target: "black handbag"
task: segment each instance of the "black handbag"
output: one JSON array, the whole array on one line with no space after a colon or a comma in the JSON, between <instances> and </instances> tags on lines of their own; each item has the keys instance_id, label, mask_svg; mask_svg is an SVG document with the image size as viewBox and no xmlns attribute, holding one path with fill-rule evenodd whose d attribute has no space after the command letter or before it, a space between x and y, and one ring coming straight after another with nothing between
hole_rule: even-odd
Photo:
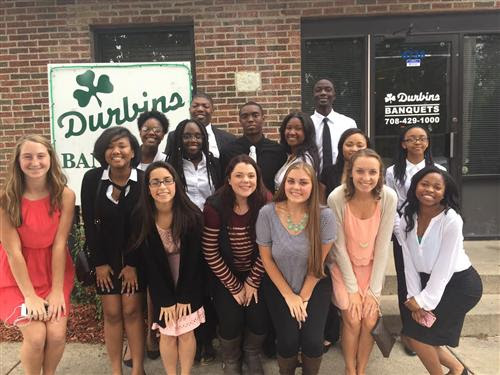
<instances>
[{"instance_id":1,"label":"black handbag","mask_svg":"<svg viewBox=\"0 0 500 375\"><path fill-rule=\"evenodd\" d=\"M75 266L75 270L78 281L85 287L95 285L96 276L95 272L95 268L91 264L90 259L91 259L89 250L85 241L84 247L78 252L76 257Z\"/></svg>"},{"instance_id":2,"label":"black handbag","mask_svg":"<svg viewBox=\"0 0 500 375\"><path fill-rule=\"evenodd\" d=\"M86 287L95 285L96 279L95 267L91 264L91 251L88 246L87 241L85 241L82 249L78 253L76 257L75 266L75 272L78 280L82 285ZM98 183L95 200L94 213L95 215L94 224L96 228L98 234L100 230L100 221L97 214L98 210L98 198L101 188L101 178Z\"/></svg>"}]
</instances>

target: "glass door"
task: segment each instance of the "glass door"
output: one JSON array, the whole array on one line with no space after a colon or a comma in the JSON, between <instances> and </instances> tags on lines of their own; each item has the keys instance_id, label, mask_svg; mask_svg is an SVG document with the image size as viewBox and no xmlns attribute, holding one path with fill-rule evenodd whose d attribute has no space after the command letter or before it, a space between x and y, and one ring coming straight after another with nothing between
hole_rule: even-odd
<instances>
[{"instance_id":1,"label":"glass door","mask_svg":"<svg viewBox=\"0 0 500 375\"><path fill-rule=\"evenodd\" d=\"M455 136L458 120L457 112L458 106L458 79L452 75L457 74L456 51L459 39L449 35L439 36L414 36L403 38L375 38L373 83L374 121L372 125L372 133L376 150L380 153L387 165L391 165L396 154L400 130L411 125L420 125L427 128L431 134L432 152L436 162L445 166L458 181L460 177L457 172L459 162L458 141Z\"/></svg>"}]
</instances>

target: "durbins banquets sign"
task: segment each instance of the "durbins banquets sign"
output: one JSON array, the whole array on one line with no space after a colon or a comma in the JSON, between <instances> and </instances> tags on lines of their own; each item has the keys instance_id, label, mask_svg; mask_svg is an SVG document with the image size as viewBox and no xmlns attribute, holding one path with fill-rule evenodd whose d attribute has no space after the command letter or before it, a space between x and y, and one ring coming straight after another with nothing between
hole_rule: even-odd
<instances>
[{"instance_id":1,"label":"durbins banquets sign","mask_svg":"<svg viewBox=\"0 0 500 375\"><path fill-rule=\"evenodd\" d=\"M92 156L93 145L102 131L112 126L125 126L140 140L137 125L137 119L142 112L153 110L164 112L170 123L170 130L175 129L176 124L189 117L189 106L191 98L191 74L189 62L176 63L64 64L49 64L48 69L49 91L52 142L60 158L61 163L69 180L69 186L79 195L81 181L85 172L89 169L100 165ZM159 148L164 149L164 142Z\"/></svg>"}]
</instances>

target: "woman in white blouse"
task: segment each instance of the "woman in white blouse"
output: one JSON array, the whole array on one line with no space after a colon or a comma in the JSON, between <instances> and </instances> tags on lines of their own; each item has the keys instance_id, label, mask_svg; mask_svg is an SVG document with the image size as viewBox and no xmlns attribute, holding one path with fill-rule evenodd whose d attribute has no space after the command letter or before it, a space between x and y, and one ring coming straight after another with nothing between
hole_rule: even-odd
<instances>
[{"instance_id":1,"label":"woman in white blouse","mask_svg":"<svg viewBox=\"0 0 500 375\"><path fill-rule=\"evenodd\" d=\"M400 134L397 155L395 160L395 164L386 169L386 184L397 192L398 200L398 211L405 201L412 177L420 170L427 166L435 165L439 168L445 169L438 164L434 163L431 151L431 140L430 135L427 129L419 125L406 127ZM397 278L398 296L398 300L401 319L404 325L404 320L412 320L408 310L404 306L407 294L405 277L404 276L404 266L401 246L395 236L392 237L394 260ZM417 354L411 348L403 333L400 337L405 351L409 355L413 356Z\"/></svg>"},{"instance_id":2,"label":"woman in white blouse","mask_svg":"<svg viewBox=\"0 0 500 375\"><path fill-rule=\"evenodd\" d=\"M278 171L275 176L275 186L277 192L289 166L300 162L304 162L312 166L317 176L320 164L317 146L315 140L315 130L314 125L309 115L301 112L292 112L286 116L283 120L279 130L280 136L280 144L284 147L287 154L287 159L284 165Z\"/></svg>"},{"instance_id":3,"label":"woman in white blouse","mask_svg":"<svg viewBox=\"0 0 500 375\"><path fill-rule=\"evenodd\" d=\"M403 322L403 332L408 338L411 345L430 374L434 375L443 374L441 365L448 368L453 375L468 374L467 370L452 354L440 347L444 345L454 347L458 346L461 331L466 313L478 303L482 294L482 283L464 250L462 230L463 222L459 212L457 186L448 173L434 166L430 166L421 170L413 177L404 206L404 213L396 232L403 249L403 253L406 283L408 293L405 305L413 318Z\"/></svg>"}]
</instances>

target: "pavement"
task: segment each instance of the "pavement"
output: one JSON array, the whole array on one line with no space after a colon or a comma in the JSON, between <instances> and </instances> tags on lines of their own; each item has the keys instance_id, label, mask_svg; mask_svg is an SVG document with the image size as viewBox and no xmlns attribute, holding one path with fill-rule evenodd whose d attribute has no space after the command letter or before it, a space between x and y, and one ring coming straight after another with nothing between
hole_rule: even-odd
<instances>
[{"instance_id":1,"label":"pavement","mask_svg":"<svg viewBox=\"0 0 500 375\"><path fill-rule=\"evenodd\" d=\"M500 375L500 336L494 337L462 337L458 348L451 350L461 362L465 364L473 375ZM110 369L104 345L76 344L67 344L63 358L57 370L57 374L71 375L76 374L110 374ZM386 374L425 375L427 372L417 357L409 357L403 351L398 340L388 359L383 358L378 349L374 347L366 374ZM0 347L0 375L19 375L24 373L18 361L20 343L1 342ZM340 348L336 346L324 355L320 375L343 374L343 360ZM193 367L192 375L201 374L212 375L223 374L220 358L209 365L200 365ZM165 374L160 359L154 360L145 359L145 370L148 375L155 374ZM276 360L264 359L264 367L266 375L278 375L278 368ZM125 368L124 375L130 375L130 369ZM297 375L302 372L298 369Z\"/></svg>"}]
</instances>

